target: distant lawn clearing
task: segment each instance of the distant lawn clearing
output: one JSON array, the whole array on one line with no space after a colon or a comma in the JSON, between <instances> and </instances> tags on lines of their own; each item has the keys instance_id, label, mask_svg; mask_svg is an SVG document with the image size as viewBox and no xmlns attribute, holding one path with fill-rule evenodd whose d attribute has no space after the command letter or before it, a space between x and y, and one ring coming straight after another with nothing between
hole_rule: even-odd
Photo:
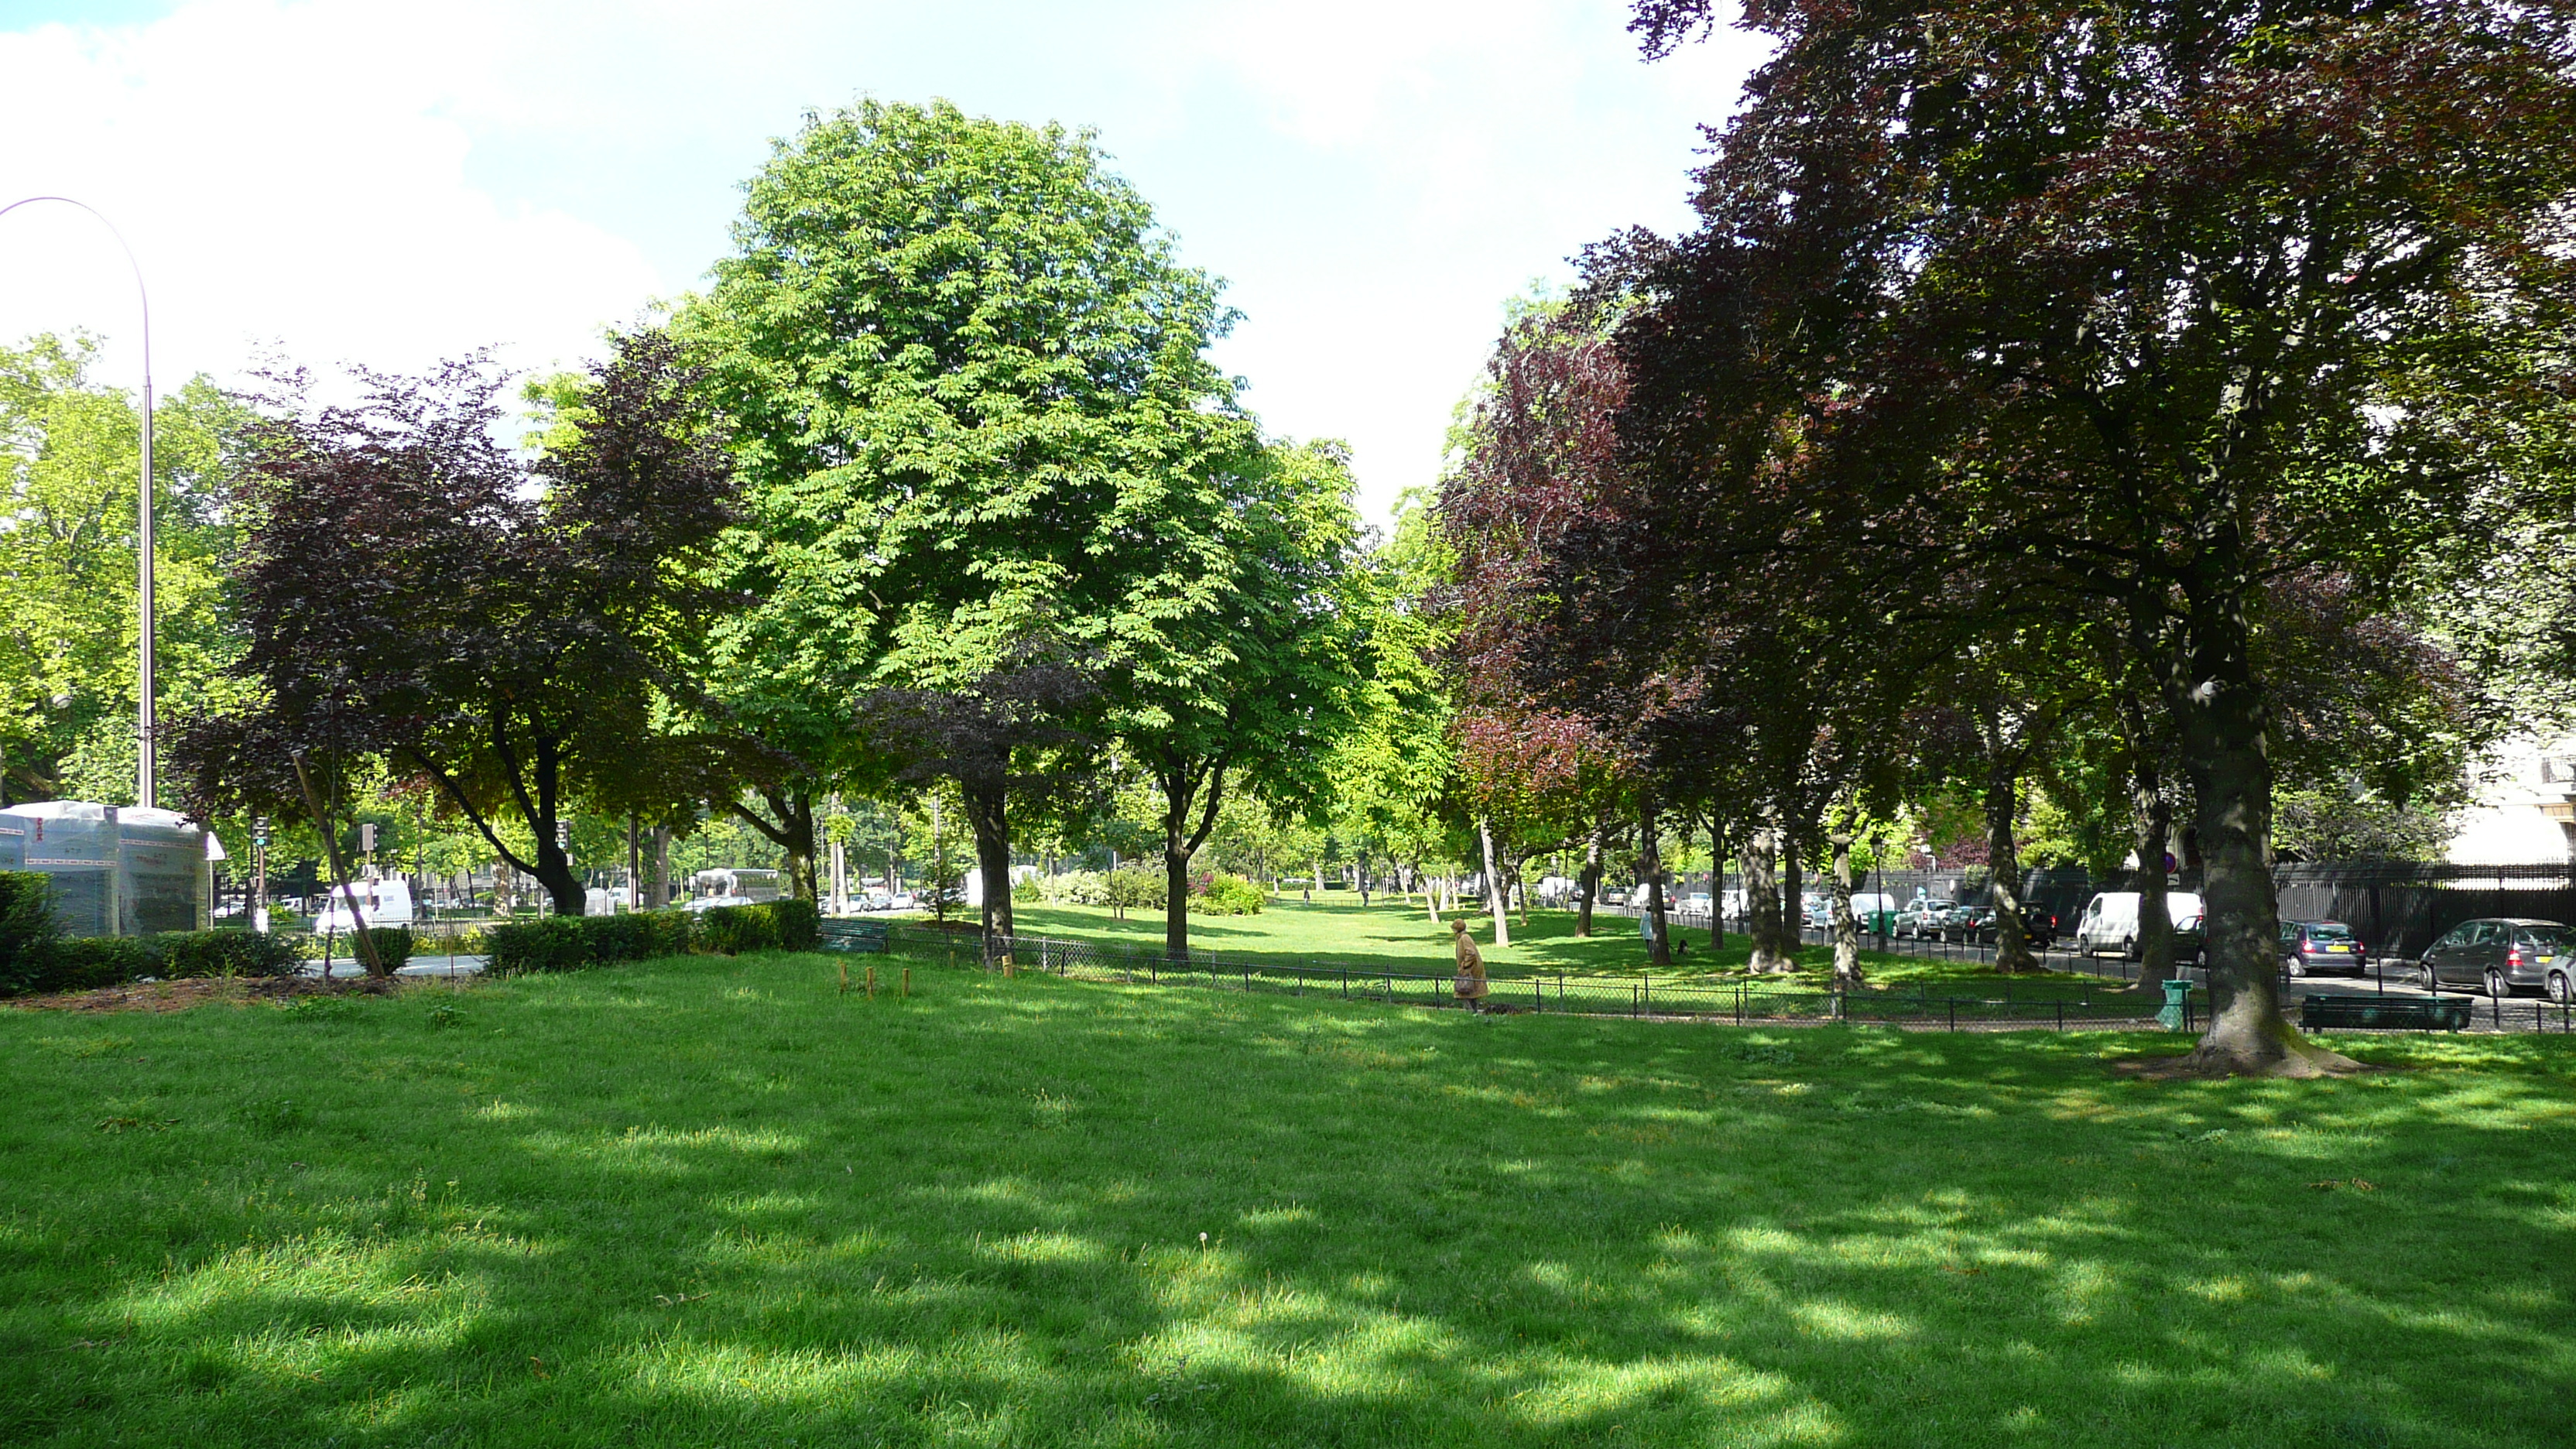
<instances>
[{"instance_id":1,"label":"distant lawn clearing","mask_svg":"<svg viewBox=\"0 0 2576 1449\"><path fill-rule=\"evenodd\" d=\"M72 1445L2200 1445L2551 1445L2576 1439L2575 1042L2536 1037L2343 1041L2356 1056L2415 1068L2347 1081L2143 1084L2115 1078L2105 1058L2182 1046L2166 1036L1781 1031L1347 1006L1332 1001L995 977L916 964L914 1000L837 995L835 959L694 960L308 1005L100 1015L0 1011L10 1099L0 1150L0 1442Z\"/></svg>"},{"instance_id":2,"label":"distant lawn clearing","mask_svg":"<svg viewBox=\"0 0 2576 1449\"><path fill-rule=\"evenodd\" d=\"M1274 900L1260 916L1192 916L1188 925L1193 949L1298 964L1315 961L1438 975L1454 960L1450 931L1420 908L1383 895L1364 908L1355 893L1335 892L1310 904L1293 896ZM1596 915L1592 937L1577 937L1573 912L1536 909L1526 925L1513 916L1510 947L1495 948L1491 914L1465 913L1491 973L1504 978L1562 972L1691 978L1740 974L1749 962L1749 940L1742 931L1729 929L1724 947L1712 952L1708 926L1672 924L1672 934L1688 948L1672 967L1652 968L1636 918ZM1105 908L1014 904L1015 926L1022 933L1159 948L1164 938L1165 920L1159 911L1131 911L1122 921ZM1970 961L1863 950L1861 963L1872 986L1915 988L1925 983L1999 982L1991 967ZM2017 990L2050 983L2069 991L2104 994L2122 990L2119 982L2065 973L2043 973L2014 977ZM1810 944L1801 952L1800 966L1819 980L1831 973L1832 947Z\"/></svg>"}]
</instances>

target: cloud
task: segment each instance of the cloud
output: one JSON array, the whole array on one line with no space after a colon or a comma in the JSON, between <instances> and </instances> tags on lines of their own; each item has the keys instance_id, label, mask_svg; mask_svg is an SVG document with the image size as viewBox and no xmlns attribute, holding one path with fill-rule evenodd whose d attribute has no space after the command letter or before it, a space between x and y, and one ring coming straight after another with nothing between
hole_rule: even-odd
<instances>
[{"instance_id":1,"label":"cloud","mask_svg":"<svg viewBox=\"0 0 2576 1449\"><path fill-rule=\"evenodd\" d=\"M190 6L154 24L100 31L54 26L0 38L0 130L15 138L0 166L0 192L71 194L105 212L134 248L154 297L155 371L171 383L196 370L230 376L257 349L274 344L300 360L408 368L482 345L503 345L511 361L531 367L586 354L602 325L623 320L668 285L633 242L555 207L504 203L466 179L473 133L448 111L483 64L468 37L409 22L402 12L357 6L292 7L238 2ZM0 336L83 327L110 339L109 371L130 376L133 302L94 225L64 208L29 209L0 222Z\"/></svg>"},{"instance_id":2,"label":"cloud","mask_svg":"<svg viewBox=\"0 0 2576 1449\"><path fill-rule=\"evenodd\" d=\"M1650 66L1639 62L1620 0L1086 0L999 0L938 4L816 0L184 0L158 20L0 34L0 199L58 189L100 206L132 240L154 290L158 373L232 375L263 345L301 361L406 368L489 343L523 367L573 360L652 300L693 286L725 246L741 183L804 112L870 93L899 100L945 96L986 115L1089 126L1181 238L1184 258L1226 277L1248 320L1219 353L1274 430L1351 440L1371 511L1435 475L1450 408L1473 380L1507 297L1615 228L1683 225L1698 122L1721 119L1757 49L1737 35ZM120 262L69 212L0 220L0 337L80 326L114 340L102 376L131 376L132 305Z\"/></svg>"}]
</instances>

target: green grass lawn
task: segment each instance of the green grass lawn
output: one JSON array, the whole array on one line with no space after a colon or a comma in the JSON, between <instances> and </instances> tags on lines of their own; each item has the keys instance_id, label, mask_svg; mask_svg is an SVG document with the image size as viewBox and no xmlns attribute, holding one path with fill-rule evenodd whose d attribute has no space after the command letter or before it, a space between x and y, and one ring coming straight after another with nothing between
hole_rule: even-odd
<instances>
[{"instance_id":1,"label":"green grass lawn","mask_svg":"<svg viewBox=\"0 0 2576 1449\"><path fill-rule=\"evenodd\" d=\"M911 1001L837 995L833 959L688 960L289 1008L214 1006L169 1015L0 1012L10 1105L0 1128L0 1442L70 1445L2248 1445L2537 1446L2576 1439L2574 1043L2533 1037L2343 1042L2356 1055L2415 1068L2351 1081L2140 1084L2105 1063L2172 1038L1740 1029L1350 1006L1326 1001L919 969Z\"/></svg>"},{"instance_id":2,"label":"green grass lawn","mask_svg":"<svg viewBox=\"0 0 2576 1449\"><path fill-rule=\"evenodd\" d=\"M1311 904L1294 898L1276 899L1258 916L1193 916L1189 923L1192 948L1291 964L1313 961L1428 974L1443 974L1453 960L1450 930L1420 909L1383 896L1364 908L1353 893L1333 892ZM1593 937L1577 937L1573 912L1536 909L1525 924L1513 917L1510 947L1495 948L1491 915L1467 915L1491 974L1504 980L1551 973L1642 974L1686 980L1731 978L1743 974L1751 949L1743 932L1730 929L1724 946L1712 949L1706 926L1672 927L1688 949L1672 967L1651 968L1636 919L1605 914L1596 918ZM1016 930L1028 934L1160 948L1166 927L1160 911L1136 911L1119 920L1105 907L1014 905ZM2002 980L1988 967L1969 961L1863 950L1862 963L1869 984L1880 989L1911 991L1924 986L1990 988ZM2014 977L2018 994L2104 994L2121 990L2119 983L2062 972ZM1831 947L1808 945L1799 958L1805 975L1817 982L1831 975Z\"/></svg>"}]
</instances>

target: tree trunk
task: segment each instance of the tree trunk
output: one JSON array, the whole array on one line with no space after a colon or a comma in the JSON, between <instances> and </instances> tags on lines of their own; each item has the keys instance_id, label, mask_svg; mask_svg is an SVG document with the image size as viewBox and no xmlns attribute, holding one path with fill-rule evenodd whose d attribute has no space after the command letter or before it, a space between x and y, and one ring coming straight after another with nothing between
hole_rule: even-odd
<instances>
[{"instance_id":1,"label":"tree trunk","mask_svg":"<svg viewBox=\"0 0 2576 1449\"><path fill-rule=\"evenodd\" d=\"M1651 796L1643 796L1639 808L1640 839L1639 874L1647 889L1647 911L1650 964L1668 967L1672 961L1656 810Z\"/></svg>"},{"instance_id":2,"label":"tree trunk","mask_svg":"<svg viewBox=\"0 0 2576 1449\"><path fill-rule=\"evenodd\" d=\"M1778 918L1780 908L1775 870L1777 855L1777 831L1767 827L1753 831L1746 843L1741 864L1748 919L1747 928L1752 951L1747 969L1757 973L1780 973L1794 970L1794 960L1784 958L1779 951L1780 929Z\"/></svg>"},{"instance_id":3,"label":"tree trunk","mask_svg":"<svg viewBox=\"0 0 2576 1449\"><path fill-rule=\"evenodd\" d=\"M2035 972L2041 967L2027 943L2015 831L2018 812L2018 778L2014 764L1998 740L1991 739L1984 803L1986 816L1991 894L1995 918L1997 971L2004 974Z\"/></svg>"},{"instance_id":4,"label":"tree trunk","mask_svg":"<svg viewBox=\"0 0 2576 1449\"><path fill-rule=\"evenodd\" d=\"M1166 873L1166 957L1177 962L1189 959L1188 930L1189 865L1213 829L1222 798L1225 766L1218 764L1197 768L1169 764L1157 767L1165 798L1163 851ZM1201 805L1195 831L1191 821L1194 805ZM1198 796L1205 790L1203 806Z\"/></svg>"},{"instance_id":5,"label":"tree trunk","mask_svg":"<svg viewBox=\"0 0 2576 1449\"><path fill-rule=\"evenodd\" d=\"M2134 847L2139 864L2135 882L2140 896L2138 920L2139 990L2160 997L2163 983L2174 977L2173 938L2165 865L2171 833L2171 805L2163 793L2157 747L2148 725L2143 701L2124 692L2119 702L2119 712L2130 755L2130 779Z\"/></svg>"},{"instance_id":6,"label":"tree trunk","mask_svg":"<svg viewBox=\"0 0 2576 1449\"><path fill-rule=\"evenodd\" d=\"M2197 838L2202 861L2207 975L2212 999L2210 1025L2193 1054L2193 1066L2210 1072L2300 1077L2357 1069L2359 1064L2307 1041L2283 1016L2279 984L2278 925L2270 842L2273 771L2267 748L2267 713L2253 672L2250 630L2240 601L2231 593L2221 598L2196 600L2192 612L2187 672L2168 681L2169 707L2181 723L2184 757L2197 801Z\"/></svg>"},{"instance_id":7,"label":"tree trunk","mask_svg":"<svg viewBox=\"0 0 2576 1449\"><path fill-rule=\"evenodd\" d=\"M980 920L987 960L997 959L1007 975L1016 968L1010 940L1015 935L1010 886L1010 845L1007 818L1007 789L996 782L960 789L974 838L982 889Z\"/></svg>"},{"instance_id":8,"label":"tree trunk","mask_svg":"<svg viewBox=\"0 0 2576 1449\"><path fill-rule=\"evenodd\" d=\"M1796 838L1791 832L1783 831L1780 836L1781 868L1781 908L1778 918L1779 933L1774 949L1788 960L1790 969L1794 969L1803 946L1804 908L1803 862Z\"/></svg>"},{"instance_id":9,"label":"tree trunk","mask_svg":"<svg viewBox=\"0 0 2576 1449\"><path fill-rule=\"evenodd\" d=\"M534 876L548 893L557 915L582 916L586 910L586 893L573 870L570 854L557 840L561 831L559 757L552 742L540 738L532 749L535 815L527 821L536 845Z\"/></svg>"},{"instance_id":10,"label":"tree trunk","mask_svg":"<svg viewBox=\"0 0 2576 1449\"><path fill-rule=\"evenodd\" d=\"M1182 962L1188 960L1189 868L1192 851L1185 843L1167 835L1164 856L1167 895L1165 952L1168 960Z\"/></svg>"},{"instance_id":11,"label":"tree trunk","mask_svg":"<svg viewBox=\"0 0 2576 1449\"><path fill-rule=\"evenodd\" d=\"M1853 883L1852 838L1849 832L1837 830L1828 836L1831 855L1831 926L1833 942L1833 977L1835 990L1844 991L1856 988L1861 982L1862 973L1858 963L1859 935L1851 904Z\"/></svg>"},{"instance_id":12,"label":"tree trunk","mask_svg":"<svg viewBox=\"0 0 2576 1449\"><path fill-rule=\"evenodd\" d=\"M1722 824L1713 815L1710 824L1710 840L1712 855L1710 887L1711 933L1712 961L1715 953L1723 949L1725 940L1724 907L1725 851Z\"/></svg>"},{"instance_id":13,"label":"tree trunk","mask_svg":"<svg viewBox=\"0 0 2576 1449\"><path fill-rule=\"evenodd\" d=\"M1480 817L1478 823L1488 904L1494 923L1494 945L1497 949L1509 947L1508 895L1494 843L1490 821Z\"/></svg>"},{"instance_id":14,"label":"tree trunk","mask_svg":"<svg viewBox=\"0 0 2576 1449\"><path fill-rule=\"evenodd\" d=\"M649 862L650 867L649 884L651 908L660 910L670 904L669 855L673 832L669 825L656 825L651 832L652 846Z\"/></svg>"},{"instance_id":15,"label":"tree trunk","mask_svg":"<svg viewBox=\"0 0 2576 1449\"><path fill-rule=\"evenodd\" d=\"M1594 903L1599 890L1604 868L1604 828L1596 823L1589 837L1582 874L1575 935L1581 939L1592 936Z\"/></svg>"},{"instance_id":16,"label":"tree trunk","mask_svg":"<svg viewBox=\"0 0 2576 1449\"><path fill-rule=\"evenodd\" d=\"M301 793L322 838L330 865L344 903L353 924L352 944L370 977L381 979L391 976L377 951L351 885L332 814L324 808L306 770L303 756L299 753L291 759ZM329 970L326 950L325 973Z\"/></svg>"},{"instance_id":17,"label":"tree trunk","mask_svg":"<svg viewBox=\"0 0 2576 1449\"><path fill-rule=\"evenodd\" d=\"M786 855L791 894L821 906L816 865L815 792L810 789L761 789L761 797L776 817L774 822L736 800L730 804L733 812Z\"/></svg>"}]
</instances>

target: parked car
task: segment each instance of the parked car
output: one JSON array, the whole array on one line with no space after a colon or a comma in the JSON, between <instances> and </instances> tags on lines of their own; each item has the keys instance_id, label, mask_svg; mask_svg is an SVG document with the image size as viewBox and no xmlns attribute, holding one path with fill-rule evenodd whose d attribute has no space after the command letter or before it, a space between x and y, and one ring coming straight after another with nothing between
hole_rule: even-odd
<instances>
[{"instance_id":1,"label":"parked car","mask_svg":"<svg viewBox=\"0 0 2576 1449\"><path fill-rule=\"evenodd\" d=\"M2571 1001L2571 975L2576 975L2576 931L2559 922L2528 918L2491 918L2464 922L2434 942L2420 955L2416 983L2430 989L2445 983L2474 986L2495 997L2507 996L2523 985L2540 987L2553 1001Z\"/></svg>"},{"instance_id":2,"label":"parked car","mask_svg":"<svg viewBox=\"0 0 2576 1449\"><path fill-rule=\"evenodd\" d=\"M2074 931L2075 950L2091 957L2109 950L2125 959L2138 959L2138 915L2141 896L2139 892L2103 892L2092 897ZM2205 954L2205 921L2203 900L2196 892L2172 891L2166 897L2168 914L2173 926L2173 950L2176 963L2202 964Z\"/></svg>"},{"instance_id":3,"label":"parked car","mask_svg":"<svg viewBox=\"0 0 2576 1449\"><path fill-rule=\"evenodd\" d=\"M2328 971L2364 975L2368 973L2369 957L2365 946L2346 923L2333 921L2282 921L2280 934L2283 969L2294 978Z\"/></svg>"},{"instance_id":4,"label":"parked car","mask_svg":"<svg viewBox=\"0 0 2576 1449\"><path fill-rule=\"evenodd\" d=\"M408 880L389 878L384 880L353 882L351 888L358 897L359 911L356 919L352 918L345 898L336 887L331 891L315 918L312 929L319 934L343 934L351 932L360 921L370 926L411 925L415 919L414 904Z\"/></svg>"},{"instance_id":5,"label":"parked car","mask_svg":"<svg viewBox=\"0 0 2576 1449\"><path fill-rule=\"evenodd\" d=\"M1997 911L1992 905L1965 906L1958 911L1954 928L1965 941L1991 944L1997 935ZM2023 939L2027 944L2040 949L2052 948L2058 935L2058 919L2053 913L2035 906L2025 905L2021 913Z\"/></svg>"},{"instance_id":6,"label":"parked car","mask_svg":"<svg viewBox=\"0 0 2576 1449\"><path fill-rule=\"evenodd\" d=\"M1695 892L1684 897L1672 909L1671 914L1696 921L1708 921L1712 910L1712 896L1706 892Z\"/></svg>"},{"instance_id":7,"label":"parked car","mask_svg":"<svg viewBox=\"0 0 2576 1449\"><path fill-rule=\"evenodd\" d=\"M1894 933L1898 938L1928 939L1943 930L1958 906L1954 901L1938 898L1918 899L1896 915Z\"/></svg>"}]
</instances>

